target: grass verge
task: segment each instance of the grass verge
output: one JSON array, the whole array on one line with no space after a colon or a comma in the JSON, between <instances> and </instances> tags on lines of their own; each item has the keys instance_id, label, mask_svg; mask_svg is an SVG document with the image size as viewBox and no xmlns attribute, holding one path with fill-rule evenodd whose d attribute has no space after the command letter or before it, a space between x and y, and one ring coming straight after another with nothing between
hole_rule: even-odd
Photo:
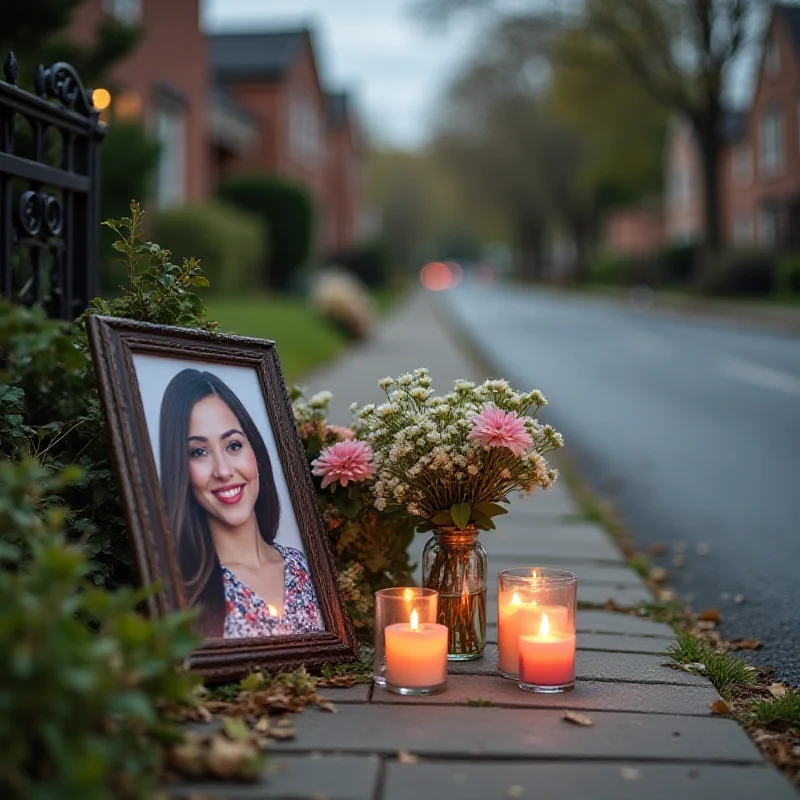
<instances>
[{"instance_id":1,"label":"grass verge","mask_svg":"<svg viewBox=\"0 0 800 800\"><path fill-rule=\"evenodd\" d=\"M207 302L209 318L217 320L221 323L223 332L275 340L282 367L287 382L295 382L314 368L335 358L345 348L346 340L342 333L332 326L301 299L282 295L255 295L224 298L211 296Z\"/></svg>"}]
</instances>

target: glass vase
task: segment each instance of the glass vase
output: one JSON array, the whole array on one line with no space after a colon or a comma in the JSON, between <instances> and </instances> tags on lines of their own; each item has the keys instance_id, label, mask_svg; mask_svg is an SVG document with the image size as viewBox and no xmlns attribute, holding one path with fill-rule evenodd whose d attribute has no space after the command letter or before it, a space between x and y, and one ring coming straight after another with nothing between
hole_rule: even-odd
<instances>
[{"instance_id":1,"label":"glass vase","mask_svg":"<svg viewBox=\"0 0 800 800\"><path fill-rule=\"evenodd\" d=\"M425 547L422 560L423 586L439 592L438 622L448 627L448 660L461 662L482 657L486 641L487 555L479 540L476 528L471 525L465 529L447 528L436 529Z\"/></svg>"}]
</instances>

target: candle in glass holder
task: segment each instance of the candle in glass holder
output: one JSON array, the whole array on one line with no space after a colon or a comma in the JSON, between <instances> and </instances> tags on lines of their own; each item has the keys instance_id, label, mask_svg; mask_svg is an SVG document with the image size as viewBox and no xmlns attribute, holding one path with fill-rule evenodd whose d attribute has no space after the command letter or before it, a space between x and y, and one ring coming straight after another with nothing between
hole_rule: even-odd
<instances>
[{"instance_id":1,"label":"candle in glass holder","mask_svg":"<svg viewBox=\"0 0 800 800\"><path fill-rule=\"evenodd\" d=\"M547 613L550 626L555 630L569 630L568 608L561 606L542 605L535 601L527 601L522 599L519 593L514 591L509 602L499 605L498 622L498 668L505 677L517 678L519 666L519 640L521 635L532 635L540 629L543 614Z\"/></svg>"},{"instance_id":2,"label":"candle in glass holder","mask_svg":"<svg viewBox=\"0 0 800 800\"><path fill-rule=\"evenodd\" d=\"M417 611L412 609L409 623L397 623L389 625L385 628L386 688L401 694L423 694L442 691L446 685L448 630L446 626L436 623L420 623Z\"/></svg>"},{"instance_id":3,"label":"candle in glass holder","mask_svg":"<svg viewBox=\"0 0 800 800\"><path fill-rule=\"evenodd\" d=\"M575 670L576 637L574 633L556 630L551 630L547 613L543 613L539 630L535 635L522 635L519 640L519 679L521 688L538 692L552 693L569 690L574 686Z\"/></svg>"}]
</instances>

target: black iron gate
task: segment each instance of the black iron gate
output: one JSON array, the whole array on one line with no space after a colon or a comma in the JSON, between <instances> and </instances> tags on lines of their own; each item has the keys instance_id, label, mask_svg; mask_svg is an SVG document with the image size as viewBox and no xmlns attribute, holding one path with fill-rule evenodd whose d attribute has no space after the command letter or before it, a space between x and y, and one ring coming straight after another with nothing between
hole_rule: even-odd
<instances>
[{"instance_id":1,"label":"black iron gate","mask_svg":"<svg viewBox=\"0 0 800 800\"><path fill-rule=\"evenodd\" d=\"M99 147L106 130L72 66L62 62L37 70L33 94L17 86L18 67L12 52L5 60L0 87L0 295L17 304L42 305L51 317L73 320L97 294L99 282Z\"/></svg>"}]
</instances>

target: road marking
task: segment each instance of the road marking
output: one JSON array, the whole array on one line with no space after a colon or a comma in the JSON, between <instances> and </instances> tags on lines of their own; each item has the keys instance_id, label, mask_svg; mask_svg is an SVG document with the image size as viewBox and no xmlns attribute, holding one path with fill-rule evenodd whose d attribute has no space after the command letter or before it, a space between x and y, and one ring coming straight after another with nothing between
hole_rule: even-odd
<instances>
[{"instance_id":1,"label":"road marking","mask_svg":"<svg viewBox=\"0 0 800 800\"><path fill-rule=\"evenodd\" d=\"M793 395L800 396L800 378L784 372L726 355L719 358L717 364L717 369L719 373L726 377L753 385Z\"/></svg>"}]
</instances>

